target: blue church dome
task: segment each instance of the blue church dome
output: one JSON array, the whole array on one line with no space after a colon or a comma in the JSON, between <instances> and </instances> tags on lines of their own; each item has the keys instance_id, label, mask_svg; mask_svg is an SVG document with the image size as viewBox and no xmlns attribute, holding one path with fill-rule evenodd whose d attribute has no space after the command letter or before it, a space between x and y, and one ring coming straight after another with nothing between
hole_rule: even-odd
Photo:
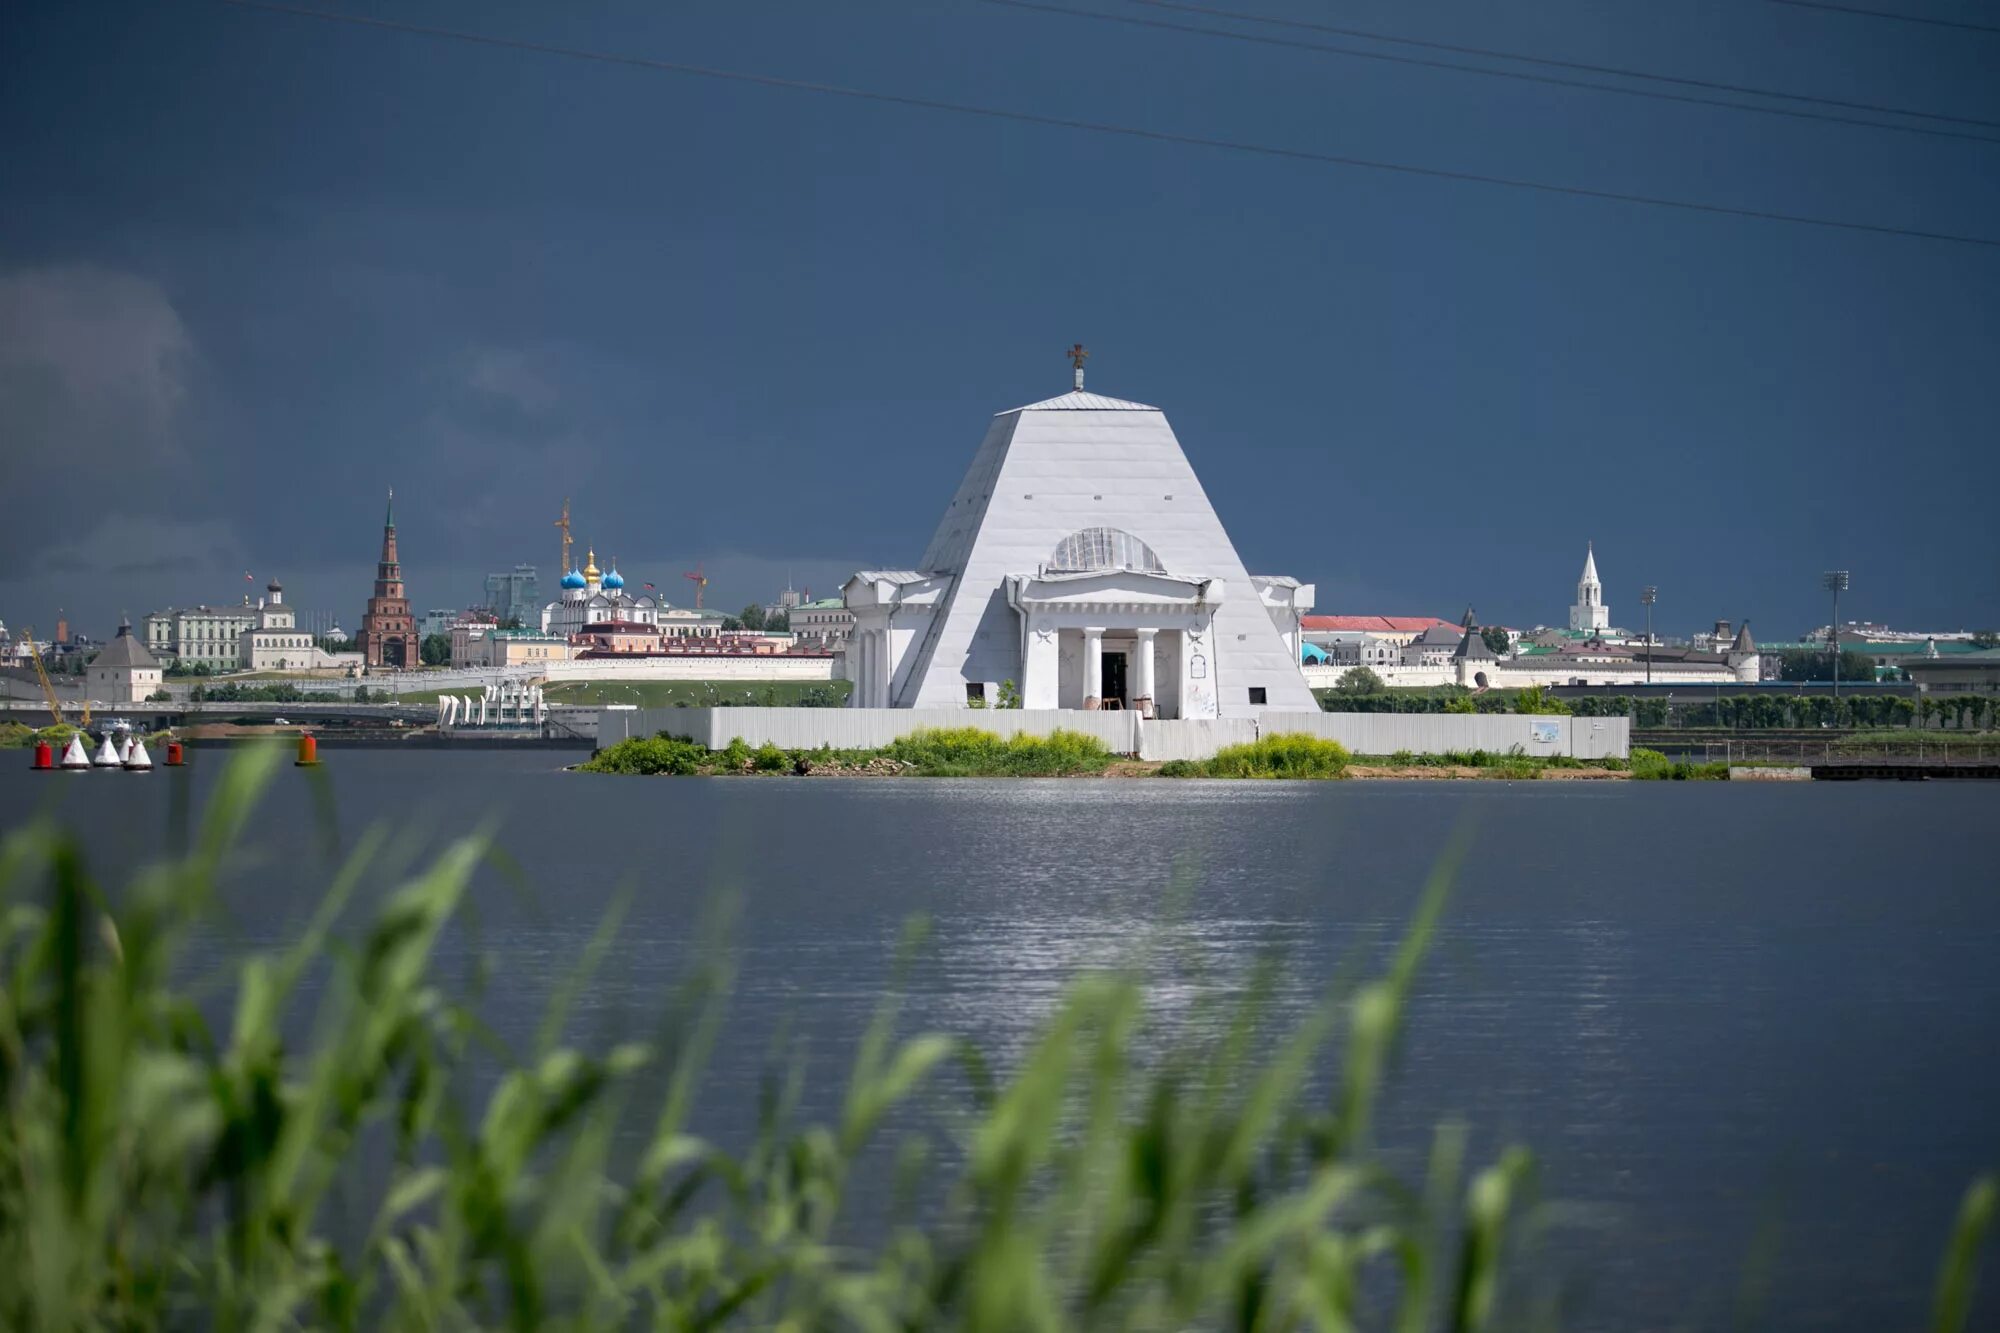
<instances>
[{"instance_id":1,"label":"blue church dome","mask_svg":"<svg viewBox=\"0 0 2000 1333\"><path fill-rule=\"evenodd\" d=\"M620 574L614 568L603 577L601 586L606 589L618 590L625 586L625 582Z\"/></svg>"},{"instance_id":2,"label":"blue church dome","mask_svg":"<svg viewBox=\"0 0 2000 1333\"><path fill-rule=\"evenodd\" d=\"M565 590L582 589L587 585L582 572L573 569L564 575L560 581L560 586Z\"/></svg>"}]
</instances>

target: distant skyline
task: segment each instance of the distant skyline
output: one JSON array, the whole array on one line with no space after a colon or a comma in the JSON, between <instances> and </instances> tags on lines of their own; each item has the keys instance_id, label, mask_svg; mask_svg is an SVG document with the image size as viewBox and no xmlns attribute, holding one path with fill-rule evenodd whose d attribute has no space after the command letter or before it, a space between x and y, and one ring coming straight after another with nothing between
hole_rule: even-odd
<instances>
[{"instance_id":1,"label":"distant skyline","mask_svg":"<svg viewBox=\"0 0 2000 1333\"><path fill-rule=\"evenodd\" d=\"M1426 614L1561 625L1592 539L1614 622L1637 628L1641 585L1658 585L1657 627L1684 635L1726 617L1775 640L1827 621L1822 569L1854 571L1842 615L1923 630L2000 624L2000 552L1990 508L2000 485L2000 249L1665 209L1083 132L569 59L196 1L171 6L26 0L0 20L0 486L0 620L50 633L59 612L94 636L167 605L231 603L275 576L294 604L359 624L391 484L415 611L477 602L485 574L534 563L554 596L557 511L569 495L576 539L677 604L693 601L681 571L705 563L709 606L732 612L793 582L828 596L854 568L916 562L992 414L1066 389L1066 346L1090 346L1089 388L1162 406L1249 567L1317 583L1322 613ZM835 7L783 0L729 7L327 0L343 13L931 100L1457 172L2000 240L2000 145L1516 82L970 0ZM1942 114L1957 132L2000 139L2000 37L1769 3L1394 4L1243 0L1238 12ZM1119 0L1055 6L1328 44L1338 39ZM1928 16L1977 16L1975 6L1910 1Z\"/></svg>"}]
</instances>

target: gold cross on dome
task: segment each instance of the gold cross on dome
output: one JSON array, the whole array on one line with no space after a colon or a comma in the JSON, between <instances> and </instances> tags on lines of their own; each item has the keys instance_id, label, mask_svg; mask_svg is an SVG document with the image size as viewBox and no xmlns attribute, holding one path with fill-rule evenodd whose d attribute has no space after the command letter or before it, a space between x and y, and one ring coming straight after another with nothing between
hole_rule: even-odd
<instances>
[{"instance_id":1,"label":"gold cross on dome","mask_svg":"<svg viewBox=\"0 0 2000 1333\"><path fill-rule=\"evenodd\" d=\"M1089 355L1088 351L1080 342L1073 345L1066 354L1074 369L1081 371Z\"/></svg>"}]
</instances>

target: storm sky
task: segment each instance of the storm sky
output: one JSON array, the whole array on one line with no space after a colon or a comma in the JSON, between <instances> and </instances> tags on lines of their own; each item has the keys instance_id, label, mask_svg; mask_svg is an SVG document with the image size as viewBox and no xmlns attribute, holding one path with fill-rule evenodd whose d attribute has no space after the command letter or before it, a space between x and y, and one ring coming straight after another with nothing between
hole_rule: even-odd
<instances>
[{"instance_id":1,"label":"storm sky","mask_svg":"<svg viewBox=\"0 0 2000 1333\"><path fill-rule=\"evenodd\" d=\"M828 595L853 568L914 563L993 413L1066 390L1068 344L1087 343L1091 389L1163 406L1249 567L1317 582L1321 611L1456 616L1469 601L1491 623L1560 622L1590 538L1617 622L1637 623L1639 585L1656 583L1663 631L1749 616L1764 639L1824 623L1820 570L1854 571L1845 613L1919 629L2000 624L2000 248L1688 211L996 119L484 45L203 1L15 3L0 18L0 620L108 634L121 613L233 599L276 576L295 603L357 625L393 484L409 595L419 611L476 602L483 573L530 561L554 587L557 511L570 496L577 539L678 603L698 559L726 610L794 583ZM1119 0L1051 0L1057 8L1259 35L1275 45L992 3L504 3L326 0L339 13L965 105L1482 175L2000 241L2000 36L1749 0L1392 3L1216 0L1217 8L1959 117L1896 121L1952 138L1491 78L1306 49L1308 42L1551 74L1559 71ZM1900 0L1907 12L1977 17L1980 5ZM1625 79L1620 85L1755 102L1750 96ZM1883 112L1757 101L1880 122Z\"/></svg>"}]
</instances>

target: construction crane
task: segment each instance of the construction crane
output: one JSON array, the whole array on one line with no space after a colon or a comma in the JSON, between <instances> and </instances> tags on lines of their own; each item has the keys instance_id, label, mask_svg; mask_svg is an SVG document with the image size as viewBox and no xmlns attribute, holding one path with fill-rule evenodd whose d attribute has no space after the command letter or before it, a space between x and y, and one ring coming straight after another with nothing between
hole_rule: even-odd
<instances>
[{"instance_id":1,"label":"construction crane","mask_svg":"<svg viewBox=\"0 0 2000 1333\"><path fill-rule=\"evenodd\" d=\"M33 627L24 627L23 636L27 644L32 662L47 704L51 711L54 725L61 726L64 721L59 699L35 643Z\"/></svg>"},{"instance_id":2,"label":"construction crane","mask_svg":"<svg viewBox=\"0 0 2000 1333\"><path fill-rule=\"evenodd\" d=\"M696 570L684 573L683 577L696 585L695 607L698 611L703 608L703 591L707 585L708 581L703 571L704 564L698 561Z\"/></svg>"}]
</instances>

